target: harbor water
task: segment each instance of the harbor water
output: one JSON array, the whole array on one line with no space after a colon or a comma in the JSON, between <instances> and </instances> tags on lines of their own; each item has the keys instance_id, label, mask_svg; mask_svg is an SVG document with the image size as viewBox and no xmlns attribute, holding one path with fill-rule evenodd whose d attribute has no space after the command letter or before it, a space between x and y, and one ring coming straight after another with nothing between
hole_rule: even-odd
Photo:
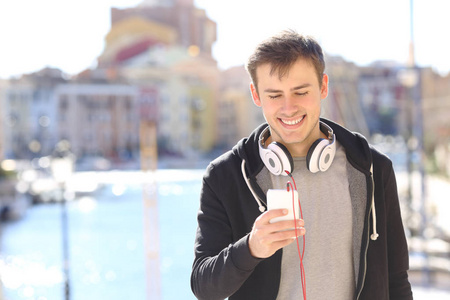
<instances>
[{"instance_id":1,"label":"harbor water","mask_svg":"<svg viewBox=\"0 0 450 300\"><path fill-rule=\"evenodd\" d=\"M70 291L72 300L127 299L147 299L145 260L143 198L142 189L147 177L140 172L105 172L76 174L80 180L101 182L101 188L93 194L78 197L67 204L70 271ZM62 206L58 203L36 204L29 208L25 216L17 221L4 223L2 229L0 270L3 286L3 290L0 299L11 300L27 299L44 300L64 300L63 285L61 213ZM196 227L196 217L201 180L202 170L161 170L156 173L158 196L161 299L195 299L190 290L190 274L193 258L193 245Z\"/></svg>"}]
</instances>

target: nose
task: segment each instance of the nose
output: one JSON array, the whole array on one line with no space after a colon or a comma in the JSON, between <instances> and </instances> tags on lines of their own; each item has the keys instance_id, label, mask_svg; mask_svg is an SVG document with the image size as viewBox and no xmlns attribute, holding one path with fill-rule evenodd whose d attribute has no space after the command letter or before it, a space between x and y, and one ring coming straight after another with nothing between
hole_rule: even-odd
<instances>
[{"instance_id":1,"label":"nose","mask_svg":"<svg viewBox=\"0 0 450 300\"><path fill-rule=\"evenodd\" d=\"M291 96L286 96L284 100L283 107L283 111L288 114L297 110L297 105L295 97Z\"/></svg>"}]
</instances>

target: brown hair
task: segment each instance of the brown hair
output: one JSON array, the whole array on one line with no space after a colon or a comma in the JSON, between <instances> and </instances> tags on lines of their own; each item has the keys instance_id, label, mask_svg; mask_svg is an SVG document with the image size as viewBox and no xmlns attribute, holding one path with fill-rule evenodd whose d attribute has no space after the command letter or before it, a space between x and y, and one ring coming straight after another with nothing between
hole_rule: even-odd
<instances>
[{"instance_id":1,"label":"brown hair","mask_svg":"<svg viewBox=\"0 0 450 300\"><path fill-rule=\"evenodd\" d=\"M321 87L325 66L324 56L322 49L316 40L311 37L302 35L292 30L286 30L262 42L258 45L253 53L249 58L247 62L246 68L256 89L257 89L257 81L256 70L259 66L267 63L271 65L271 69L270 76L277 72L280 79L287 74L291 66L300 58L309 60L315 68L319 83Z\"/></svg>"}]
</instances>

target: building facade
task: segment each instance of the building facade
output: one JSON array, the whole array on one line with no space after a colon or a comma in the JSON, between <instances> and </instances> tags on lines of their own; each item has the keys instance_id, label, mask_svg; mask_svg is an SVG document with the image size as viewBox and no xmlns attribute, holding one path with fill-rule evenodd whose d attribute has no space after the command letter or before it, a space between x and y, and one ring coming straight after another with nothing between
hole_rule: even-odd
<instances>
[{"instance_id":1,"label":"building facade","mask_svg":"<svg viewBox=\"0 0 450 300\"><path fill-rule=\"evenodd\" d=\"M135 86L112 84L82 84L72 83L58 85L55 90L56 104L58 119L58 127L56 135L58 140L66 140L70 142L72 151L77 157L100 156L118 160L129 159L138 154L139 144L139 114L140 104L139 100L145 98Z\"/></svg>"},{"instance_id":2,"label":"building facade","mask_svg":"<svg viewBox=\"0 0 450 300\"><path fill-rule=\"evenodd\" d=\"M35 73L24 75L20 78L16 79L11 79L2 94L2 125L4 129L3 138L4 143L3 152L4 158L30 158L48 155L52 152L56 141L55 131L58 126L54 90L57 85L66 81L61 71L57 69L45 68Z\"/></svg>"},{"instance_id":3,"label":"building facade","mask_svg":"<svg viewBox=\"0 0 450 300\"><path fill-rule=\"evenodd\" d=\"M164 153L178 155L189 155L195 152L208 152L214 147L217 136L215 119L217 104L217 83L219 72L216 61L212 58L211 47L215 40L216 24L206 17L205 11L195 7L192 1L145 1L140 5L133 8L111 10L111 31L107 34L105 49L98 59L98 69L103 71L105 78L111 82L121 80L143 89L153 89L158 96L158 112L155 118L160 151Z\"/></svg>"}]
</instances>

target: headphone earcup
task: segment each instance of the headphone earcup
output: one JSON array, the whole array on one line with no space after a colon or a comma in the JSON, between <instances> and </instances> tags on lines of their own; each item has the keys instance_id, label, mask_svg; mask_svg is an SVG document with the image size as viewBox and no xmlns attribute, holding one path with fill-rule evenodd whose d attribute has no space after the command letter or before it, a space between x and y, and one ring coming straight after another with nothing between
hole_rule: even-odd
<instances>
[{"instance_id":1,"label":"headphone earcup","mask_svg":"<svg viewBox=\"0 0 450 300\"><path fill-rule=\"evenodd\" d=\"M307 154L306 161L308 170L314 173L320 171L324 172L330 167L333 161L335 154L336 149L335 148L335 143L329 143L329 140L321 138L313 143L309 150Z\"/></svg>"},{"instance_id":2,"label":"headphone earcup","mask_svg":"<svg viewBox=\"0 0 450 300\"><path fill-rule=\"evenodd\" d=\"M278 175L281 174L282 170L282 163L278 156L272 151L271 150L260 147L260 156L264 164L270 172L274 174L274 175Z\"/></svg>"},{"instance_id":3,"label":"headphone earcup","mask_svg":"<svg viewBox=\"0 0 450 300\"><path fill-rule=\"evenodd\" d=\"M321 153L323 149L327 144L328 146L328 140L321 138L319 138L313 143L309 149L306 157L306 161L308 170L314 173L318 172L320 170L319 167L319 160Z\"/></svg>"},{"instance_id":4,"label":"headphone earcup","mask_svg":"<svg viewBox=\"0 0 450 300\"><path fill-rule=\"evenodd\" d=\"M269 167L266 163L266 167L275 175L283 175L287 176L286 170L288 173L292 173L294 164L293 159L288 150L284 145L278 142L273 142L266 147L271 153L275 155L277 159L273 158L274 165L279 166L279 168L272 167L272 163Z\"/></svg>"},{"instance_id":5,"label":"headphone earcup","mask_svg":"<svg viewBox=\"0 0 450 300\"><path fill-rule=\"evenodd\" d=\"M328 170L332 163L336 152L335 144L333 143L334 144L329 144L323 149L321 154L319 158L319 167L320 171L324 172L324 171Z\"/></svg>"}]
</instances>

